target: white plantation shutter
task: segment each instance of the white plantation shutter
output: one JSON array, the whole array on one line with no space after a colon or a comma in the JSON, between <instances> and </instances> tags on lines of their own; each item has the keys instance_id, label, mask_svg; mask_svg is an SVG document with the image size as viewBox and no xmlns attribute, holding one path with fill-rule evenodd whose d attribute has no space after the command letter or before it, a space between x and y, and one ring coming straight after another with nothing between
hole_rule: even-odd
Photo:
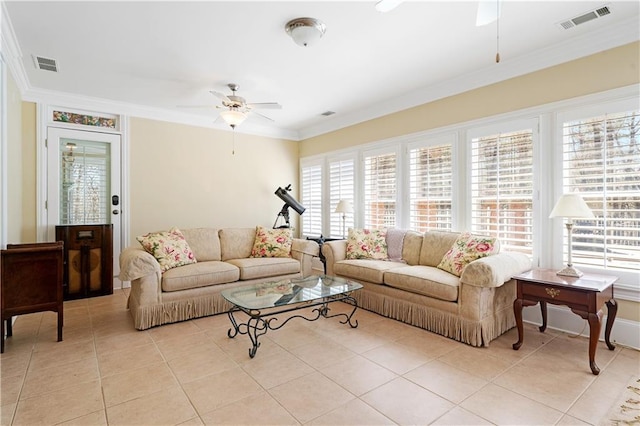
<instances>
[{"instance_id":1,"label":"white plantation shutter","mask_svg":"<svg viewBox=\"0 0 640 426\"><path fill-rule=\"evenodd\" d=\"M533 131L528 129L506 133L499 133L473 138L471 142L471 232L499 237L502 249L532 254L533 224Z\"/></svg>"},{"instance_id":2,"label":"white plantation shutter","mask_svg":"<svg viewBox=\"0 0 640 426\"><path fill-rule=\"evenodd\" d=\"M409 167L410 229L421 232L431 229L452 230L452 144L417 147L409 150Z\"/></svg>"},{"instance_id":3,"label":"white plantation shutter","mask_svg":"<svg viewBox=\"0 0 640 426\"><path fill-rule=\"evenodd\" d=\"M340 200L348 200L355 206L355 195L354 191L355 185L355 159L347 159L332 161L329 164L329 190L330 224L329 237L334 238L338 238L343 237L343 225L341 213L334 213L337 206ZM345 215L345 230L354 227L354 213Z\"/></svg>"},{"instance_id":4,"label":"white plantation shutter","mask_svg":"<svg viewBox=\"0 0 640 426\"><path fill-rule=\"evenodd\" d=\"M110 223L111 219L109 200L111 192L110 187L110 147L109 143L61 139L60 148L61 161L60 174L60 224L91 224Z\"/></svg>"},{"instance_id":5,"label":"white plantation shutter","mask_svg":"<svg viewBox=\"0 0 640 426\"><path fill-rule=\"evenodd\" d=\"M563 192L579 192L593 212L596 219L575 219L572 237L572 261L574 265L586 265L640 271L640 110L636 110L563 122ZM566 234L565 228L564 245L564 258L567 259Z\"/></svg>"},{"instance_id":6,"label":"white plantation shutter","mask_svg":"<svg viewBox=\"0 0 640 426\"><path fill-rule=\"evenodd\" d=\"M301 217L301 224L302 230L301 234L305 236L318 237L322 234L322 164L312 164L301 167L301 203L306 209L304 213Z\"/></svg>"},{"instance_id":7,"label":"white plantation shutter","mask_svg":"<svg viewBox=\"0 0 640 426\"><path fill-rule=\"evenodd\" d=\"M364 160L364 227L372 229L379 228L394 227L396 223L396 153L393 151L388 153L365 155Z\"/></svg>"}]
</instances>

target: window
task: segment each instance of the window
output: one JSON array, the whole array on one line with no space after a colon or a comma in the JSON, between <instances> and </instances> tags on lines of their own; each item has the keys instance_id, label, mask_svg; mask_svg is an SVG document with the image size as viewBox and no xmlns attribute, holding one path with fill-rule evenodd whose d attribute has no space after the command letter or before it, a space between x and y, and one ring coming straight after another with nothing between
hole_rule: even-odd
<instances>
[{"instance_id":1,"label":"window","mask_svg":"<svg viewBox=\"0 0 640 426\"><path fill-rule=\"evenodd\" d=\"M619 113L609 114L563 122L563 192L579 192L595 214L595 219L574 220L572 252L572 262L576 265L587 265L606 269L611 268L640 271L640 175L640 109ZM566 234L565 230L564 258L567 258Z\"/></svg>"},{"instance_id":2,"label":"window","mask_svg":"<svg viewBox=\"0 0 640 426\"><path fill-rule=\"evenodd\" d=\"M61 161L60 174L60 210L59 214L60 224L83 224L110 223L111 219L110 204L110 172L111 168L110 159L110 145L105 143L62 138L59 149Z\"/></svg>"},{"instance_id":3,"label":"window","mask_svg":"<svg viewBox=\"0 0 640 426\"><path fill-rule=\"evenodd\" d=\"M445 230L450 231L452 227L452 143L440 145L416 147L409 150L409 169L410 229L421 232L431 229Z\"/></svg>"},{"instance_id":4,"label":"window","mask_svg":"<svg viewBox=\"0 0 640 426\"><path fill-rule=\"evenodd\" d=\"M329 162L329 182L330 224L329 237L334 238L343 238L343 215L339 213L334 213L337 206L340 200L347 200L354 204L355 200L354 194L355 182L355 162L353 158L333 161ZM344 228L354 227L354 213L344 215Z\"/></svg>"},{"instance_id":5,"label":"window","mask_svg":"<svg viewBox=\"0 0 640 426\"><path fill-rule=\"evenodd\" d=\"M310 164L301 167L301 198L300 202L306 209L304 213L301 217L301 234L306 236L319 237L322 233L322 164Z\"/></svg>"},{"instance_id":6,"label":"window","mask_svg":"<svg viewBox=\"0 0 640 426\"><path fill-rule=\"evenodd\" d=\"M533 132L530 128L506 133L499 133L473 138L471 144L471 228L473 232L497 236L500 240L502 249L532 254L533 223Z\"/></svg>"},{"instance_id":7,"label":"window","mask_svg":"<svg viewBox=\"0 0 640 426\"><path fill-rule=\"evenodd\" d=\"M380 154L365 155L364 160L364 228L379 228L394 227L396 223L396 153L394 151Z\"/></svg>"}]
</instances>

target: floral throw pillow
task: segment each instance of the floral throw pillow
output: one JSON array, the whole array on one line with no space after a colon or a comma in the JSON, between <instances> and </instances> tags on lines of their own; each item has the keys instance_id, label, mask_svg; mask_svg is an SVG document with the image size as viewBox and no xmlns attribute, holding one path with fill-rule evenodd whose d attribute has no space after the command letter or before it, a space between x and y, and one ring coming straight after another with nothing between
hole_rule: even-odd
<instances>
[{"instance_id":1,"label":"floral throw pillow","mask_svg":"<svg viewBox=\"0 0 640 426\"><path fill-rule=\"evenodd\" d=\"M291 257L291 250L293 239L292 230L289 228L271 229L258 226L256 229L256 235L254 245L250 256L254 258L265 257Z\"/></svg>"},{"instance_id":2,"label":"floral throw pillow","mask_svg":"<svg viewBox=\"0 0 640 426\"><path fill-rule=\"evenodd\" d=\"M346 254L346 259L369 259L386 260L388 256L387 251L386 230L372 229L374 230L364 229L349 229L348 234Z\"/></svg>"},{"instance_id":3,"label":"floral throw pillow","mask_svg":"<svg viewBox=\"0 0 640 426\"><path fill-rule=\"evenodd\" d=\"M497 239L493 237L472 235L466 231L460 235L456 240L453 245L443 257L437 267L453 274L457 276L461 275L464 268L467 264L477 259L491 255L497 252L498 248Z\"/></svg>"},{"instance_id":4,"label":"floral throw pillow","mask_svg":"<svg viewBox=\"0 0 640 426\"><path fill-rule=\"evenodd\" d=\"M168 231L158 232L136 237L137 240L147 252L154 256L160 265L161 271L163 272L176 267L189 264L196 263L196 259L183 234L178 228L172 228Z\"/></svg>"}]
</instances>

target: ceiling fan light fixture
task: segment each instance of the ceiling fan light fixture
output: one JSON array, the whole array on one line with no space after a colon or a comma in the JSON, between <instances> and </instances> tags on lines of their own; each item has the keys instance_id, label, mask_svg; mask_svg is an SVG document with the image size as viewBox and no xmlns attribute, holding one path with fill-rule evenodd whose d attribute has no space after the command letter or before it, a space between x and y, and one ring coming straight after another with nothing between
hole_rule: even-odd
<instances>
[{"instance_id":1,"label":"ceiling fan light fixture","mask_svg":"<svg viewBox=\"0 0 640 426\"><path fill-rule=\"evenodd\" d=\"M290 21L285 25L285 30L291 37L297 45L304 47L310 46L316 43L324 34L326 30L326 25L322 22L314 18L302 17L304 18L297 18Z\"/></svg>"},{"instance_id":2,"label":"ceiling fan light fixture","mask_svg":"<svg viewBox=\"0 0 640 426\"><path fill-rule=\"evenodd\" d=\"M225 122L233 128L241 123L247 118L246 114L240 111L234 109L230 109L221 112L220 114Z\"/></svg>"}]
</instances>

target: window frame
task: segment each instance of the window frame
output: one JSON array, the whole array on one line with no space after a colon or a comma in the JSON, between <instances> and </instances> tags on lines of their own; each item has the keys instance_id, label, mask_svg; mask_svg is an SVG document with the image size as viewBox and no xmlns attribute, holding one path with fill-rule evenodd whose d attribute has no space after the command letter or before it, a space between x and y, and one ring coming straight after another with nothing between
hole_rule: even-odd
<instances>
[{"instance_id":1,"label":"window frame","mask_svg":"<svg viewBox=\"0 0 640 426\"><path fill-rule=\"evenodd\" d=\"M539 158L538 152L540 149L540 117L534 117L532 118L509 119L497 121L487 125L470 127L466 132L466 137L465 141L466 149L466 164L467 176L465 198L465 212L464 212L465 224L464 229L472 230L473 208L473 203L472 199L473 193L473 177L472 173L473 163L473 154L472 141L477 138L481 138L490 135L502 134L516 132L531 128L533 149L532 156L533 163L532 168L532 229L531 238L532 242L531 253L531 258L534 265L540 264L540 244L536 243L537 237L536 230L540 225L540 219L539 196L540 191L539 172L540 167L536 160Z\"/></svg>"},{"instance_id":2,"label":"window frame","mask_svg":"<svg viewBox=\"0 0 640 426\"><path fill-rule=\"evenodd\" d=\"M558 142L554 145L553 160L553 190L548 192L552 194L549 204L552 209L554 202L563 194L564 188L563 179L564 175L563 165L564 161L563 140L563 131L564 123L572 121L638 109L638 96L634 98L618 99L582 105L577 105L572 108L567 108L553 113L555 123L554 132L554 139ZM612 268L608 269L581 264L578 268L585 273L591 273L618 276L618 281L616 285L616 296L640 302L640 271L631 271ZM563 255L564 246L566 240L564 220L556 220L548 219L550 222L548 226L549 231L546 235L551 235L552 247L552 268L560 268L564 265Z\"/></svg>"},{"instance_id":3,"label":"window frame","mask_svg":"<svg viewBox=\"0 0 640 426\"><path fill-rule=\"evenodd\" d=\"M401 222L406 224L406 229L411 229L412 198L411 183L411 151L418 149L449 145L451 146L451 166L452 170L451 183L451 209L450 230L455 229L457 221L459 208L457 200L457 195L459 191L457 191L459 178L454 171L459 168L458 163L458 137L457 133L451 132L436 134L407 141L406 146L406 161L404 165L407 167L406 180L403 184L406 189L406 195L403 202L407 207L403 209L405 212L405 216Z\"/></svg>"}]
</instances>

